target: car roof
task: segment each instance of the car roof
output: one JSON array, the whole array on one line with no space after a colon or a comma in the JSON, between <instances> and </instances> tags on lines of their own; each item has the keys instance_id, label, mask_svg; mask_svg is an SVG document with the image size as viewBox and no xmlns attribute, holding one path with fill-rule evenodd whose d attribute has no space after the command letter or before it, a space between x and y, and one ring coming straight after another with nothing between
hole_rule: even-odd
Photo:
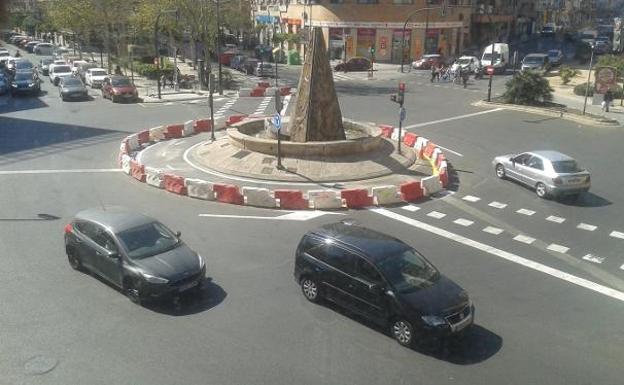
<instances>
[{"instance_id":1,"label":"car roof","mask_svg":"<svg viewBox=\"0 0 624 385\"><path fill-rule=\"evenodd\" d=\"M317 229L312 231L312 233L324 238L330 238L358 250L367 257L371 262L375 263L389 256L410 248L409 246L398 239L371 229L360 226L347 223L343 221L324 225Z\"/></svg>"},{"instance_id":2,"label":"car roof","mask_svg":"<svg viewBox=\"0 0 624 385\"><path fill-rule=\"evenodd\" d=\"M573 158L565 154L561 153L557 151L549 150L545 150L541 151L532 151L529 153L537 155L550 161L567 161L574 160Z\"/></svg>"},{"instance_id":3,"label":"car roof","mask_svg":"<svg viewBox=\"0 0 624 385\"><path fill-rule=\"evenodd\" d=\"M532 53L525 56L528 57L542 57L547 56L547 54L539 53Z\"/></svg>"},{"instance_id":4,"label":"car roof","mask_svg":"<svg viewBox=\"0 0 624 385\"><path fill-rule=\"evenodd\" d=\"M98 67L93 67L95 68L90 68L86 70L88 71L92 71L90 72L97 71L106 71L106 69Z\"/></svg>"},{"instance_id":5,"label":"car roof","mask_svg":"<svg viewBox=\"0 0 624 385\"><path fill-rule=\"evenodd\" d=\"M117 233L149 223L155 222L155 219L138 212L132 211L126 208L119 206L114 206L103 208L94 208L83 210L76 214L75 219L93 222L107 228L113 233Z\"/></svg>"}]
</instances>

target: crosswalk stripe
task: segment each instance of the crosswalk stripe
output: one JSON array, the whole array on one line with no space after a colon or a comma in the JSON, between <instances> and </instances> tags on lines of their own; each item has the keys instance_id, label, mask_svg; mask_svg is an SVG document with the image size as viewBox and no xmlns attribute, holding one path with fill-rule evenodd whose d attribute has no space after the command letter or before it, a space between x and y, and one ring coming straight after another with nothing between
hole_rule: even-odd
<instances>
[{"instance_id":1,"label":"crosswalk stripe","mask_svg":"<svg viewBox=\"0 0 624 385\"><path fill-rule=\"evenodd\" d=\"M535 212L535 211L530 210L522 208L522 209L517 210L516 213L522 214L525 215L530 216L536 213Z\"/></svg>"},{"instance_id":2,"label":"crosswalk stripe","mask_svg":"<svg viewBox=\"0 0 624 385\"><path fill-rule=\"evenodd\" d=\"M523 243L530 244L534 242L535 240L535 238L523 235L518 235L512 239Z\"/></svg>"},{"instance_id":3,"label":"crosswalk stripe","mask_svg":"<svg viewBox=\"0 0 624 385\"><path fill-rule=\"evenodd\" d=\"M560 223L559 224L563 223L566 219L561 217L550 215L552 216L547 217L546 220L556 223Z\"/></svg>"},{"instance_id":4,"label":"crosswalk stripe","mask_svg":"<svg viewBox=\"0 0 624 385\"><path fill-rule=\"evenodd\" d=\"M554 244L550 244L547 248L549 250L558 252L562 253L566 253L569 249L570 248L560 245L556 244L552 243Z\"/></svg>"},{"instance_id":5,"label":"crosswalk stripe","mask_svg":"<svg viewBox=\"0 0 624 385\"><path fill-rule=\"evenodd\" d=\"M604 257L597 256L590 254L588 254L584 256L583 255L582 259L585 260L595 263L600 264L602 264L605 259Z\"/></svg>"},{"instance_id":6,"label":"crosswalk stripe","mask_svg":"<svg viewBox=\"0 0 624 385\"><path fill-rule=\"evenodd\" d=\"M446 216L446 214L440 212L434 211L432 211L428 213L427 216L432 217L438 219L440 219Z\"/></svg>"},{"instance_id":7,"label":"crosswalk stripe","mask_svg":"<svg viewBox=\"0 0 624 385\"><path fill-rule=\"evenodd\" d=\"M419 207L412 205L406 205L401 208L407 211L414 212L420 210L420 207Z\"/></svg>"},{"instance_id":8,"label":"crosswalk stripe","mask_svg":"<svg viewBox=\"0 0 624 385\"><path fill-rule=\"evenodd\" d=\"M487 205L498 209L502 209L506 207L508 205L506 204L495 201L492 202Z\"/></svg>"},{"instance_id":9,"label":"crosswalk stripe","mask_svg":"<svg viewBox=\"0 0 624 385\"><path fill-rule=\"evenodd\" d=\"M462 218L459 218L455 220L454 223L462 226L466 226L466 227L471 225L474 223L473 221Z\"/></svg>"},{"instance_id":10,"label":"crosswalk stripe","mask_svg":"<svg viewBox=\"0 0 624 385\"><path fill-rule=\"evenodd\" d=\"M597 229L597 226L584 223L579 223L581 224L577 225L577 228L580 229L588 231L593 231Z\"/></svg>"},{"instance_id":11,"label":"crosswalk stripe","mask_svg":"<svg viewBox=\"0 0 624 385\"><path fill-rule=\"evenodd\" d=\"M473 203L479 201L481 198L475 196L469 195L467 195L462 198L462 199Z\"/></svg>"},{"instance_id":12,"label":"crosswalk stripe","mask_svg":"<svg viewBox=\"0 0 624 385\"><path fill-rule=\"evenodd\" d=\"M494 227L488 226L481 230L484 232L489 233L494 235L498 235L502 233L504 230Z\"/></svg>"}]
</instances>

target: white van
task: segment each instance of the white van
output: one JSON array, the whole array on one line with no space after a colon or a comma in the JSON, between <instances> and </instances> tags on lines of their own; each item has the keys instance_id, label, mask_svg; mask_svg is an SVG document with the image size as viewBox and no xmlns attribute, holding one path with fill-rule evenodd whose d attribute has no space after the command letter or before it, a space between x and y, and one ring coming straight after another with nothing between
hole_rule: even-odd
<instances>
[{"instance_id":1,"label":"white van","mask_svg":"<svg viewBox=\"0 0 624 385\"><path fill-rule=\"evenodd\" d=\"M496 44L489 45L484 49L481 61L481 65L485 67L492 65L494 68L495 73L504 73L506 69L509 64L509 48L508 44L502 43L494 43Z\"/></svg>"}]
</instances>

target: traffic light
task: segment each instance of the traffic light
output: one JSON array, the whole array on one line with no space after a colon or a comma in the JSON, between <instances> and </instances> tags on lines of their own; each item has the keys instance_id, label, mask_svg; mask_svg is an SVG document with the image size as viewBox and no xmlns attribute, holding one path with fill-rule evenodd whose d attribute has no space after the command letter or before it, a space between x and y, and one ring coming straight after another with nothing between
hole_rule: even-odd
<instances>
[{"instance_id":1,"label":"traffic light","mask_svg":"<svg viewBox=\"0 0 624 385\"><path fill-rule=\"evenodd\" d=\"M374 55L376 50L375 47L376 46L371 46L370 51L370 53Z\"/></svg>"},{"instance_id":2,"label":"traffic light","mask_svg":"<svg viewBox=\"0 0 624 385\"><path fill-rule=\"evenodd\" d=\"M399 90L397 94L394 94L390 96L391 101L397 103L401 106L403 106L404 102L405 83L400 82L402 83L399 83Z\"/></svg>"}]
</instances>

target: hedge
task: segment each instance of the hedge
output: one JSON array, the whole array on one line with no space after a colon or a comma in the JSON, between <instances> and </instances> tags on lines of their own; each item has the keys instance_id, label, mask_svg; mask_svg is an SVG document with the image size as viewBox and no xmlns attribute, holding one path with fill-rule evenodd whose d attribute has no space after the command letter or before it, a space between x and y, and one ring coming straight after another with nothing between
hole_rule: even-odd
<instances>
[{"instance_id":1,"label":"hedge","mask_svg":"<svg viewBox=\"0 0 624 385\"><path fill-rule=\"evenodd\" d=\"M587 82L581 84L579 84L574 87L574 94L578 95L579 96L585 96ZM614 99L621 99L624 93L622 87L618 85L617 90L613 93ZM593 96L593 83L592 83L589 88L588 96Z\"/></svg>"}]
</instances>

